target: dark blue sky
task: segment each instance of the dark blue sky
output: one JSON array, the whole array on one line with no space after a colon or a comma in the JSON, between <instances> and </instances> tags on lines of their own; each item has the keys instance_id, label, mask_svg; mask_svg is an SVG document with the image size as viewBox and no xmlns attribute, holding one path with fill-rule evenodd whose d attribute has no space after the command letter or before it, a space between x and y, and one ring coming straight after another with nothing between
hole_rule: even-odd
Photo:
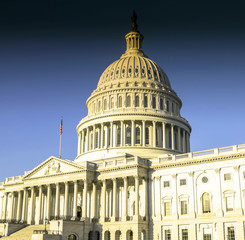
<instances>
[{"instance_id":1,"label":"dark blue sky","mask_svg":"<svg viewBox=\"0 0 245 240\"><path fill-rule=\"evenodd\" d=\"M8 0L0 2L0 162L0 182L7 177L23 174L25 170L30 170L52 155L58 156L60 116L64 118L62 157L73 160L76 156L77 142L76 125L87 113L85 102L97 85L100 75L109 64L118 59L125 50L124 36L130 29L130 19L133 9L137 11L139 29L144 36L143 48L146 54L163 68L167 74L175 91L183 101L182 114L190 123L193 129L191 136L191 149L194 151L245 143L244 138L245 132L244 123L245 113L244 109L245 97L245 28L244 1L153 1L146 3L142 1L106 2L61 1L15 1Z\"/></svg>"}]
</instances>

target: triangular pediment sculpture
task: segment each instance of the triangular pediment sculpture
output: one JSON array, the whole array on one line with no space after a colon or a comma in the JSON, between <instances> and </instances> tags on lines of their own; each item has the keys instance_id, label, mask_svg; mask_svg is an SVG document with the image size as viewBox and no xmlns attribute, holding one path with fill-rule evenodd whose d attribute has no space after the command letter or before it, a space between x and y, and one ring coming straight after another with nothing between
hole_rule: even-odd
<instances>
[{"instance_id":1,"label":"triangular pediment sculpture","mask_svg":"<svg viewBox=\"0 0 245 240\"><path fill-rule=\"evenodd\" d=\"M31 171L28 172L24 177L24 179L28 179L44 177L54 175L67 173L81 171L85 168L71 161L54 157L50 157Z\"/></svg>"}]
</instances>

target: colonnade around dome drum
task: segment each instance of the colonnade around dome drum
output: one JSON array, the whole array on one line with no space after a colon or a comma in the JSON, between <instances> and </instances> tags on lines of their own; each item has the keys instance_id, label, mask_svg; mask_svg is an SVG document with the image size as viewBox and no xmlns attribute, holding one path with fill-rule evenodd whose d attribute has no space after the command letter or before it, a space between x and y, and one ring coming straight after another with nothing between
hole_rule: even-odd
<instances>
[{"instance_id":1,"label":"colonnade around dome drum","mask_svg":"<svg viewBox=\"0 0 245 240\"><path fill-rule=\"evenodd\" d=\"M97 124L91 125L83 129L79 132L78 141L78 155L91 151L99 149L104 149L122 147L146 147L168 149L179 152L190 152L190 144L189 140L190 136L189 132L184 128L174 124L165 122L144 120L122 120L120 121L116 121L104 122Z\"/></svg>"}]
</instances>

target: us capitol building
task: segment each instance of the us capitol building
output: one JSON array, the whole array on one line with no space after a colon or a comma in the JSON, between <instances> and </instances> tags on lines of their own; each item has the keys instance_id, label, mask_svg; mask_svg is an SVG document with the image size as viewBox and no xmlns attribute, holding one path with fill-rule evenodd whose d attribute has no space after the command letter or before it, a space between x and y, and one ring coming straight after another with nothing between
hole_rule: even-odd
<instances>
[{"instance_id":1,"label":"us capitol building","mask_svg":"<svg viewBox=\"0 0 245 240\"><path fill-rule=\"evenodd\" d=\"M52 156L30 171L21 176L10 177L0 184L0 235L3 239L22 240L33 239L106 240L221 240L244 240L245 218L245 144L190 153L190 139L191 127L187 120L180 115L182 102L173 89L167 76L160 66L146 56L142 49L143 36L138 30L135 13L133 14L131 31L126 36L126 50L119 60L114 62L102 73L97 86L87 101L88 115L77 124L78 144L78 153L74 161Z\"/></svg>"}]
</instances>

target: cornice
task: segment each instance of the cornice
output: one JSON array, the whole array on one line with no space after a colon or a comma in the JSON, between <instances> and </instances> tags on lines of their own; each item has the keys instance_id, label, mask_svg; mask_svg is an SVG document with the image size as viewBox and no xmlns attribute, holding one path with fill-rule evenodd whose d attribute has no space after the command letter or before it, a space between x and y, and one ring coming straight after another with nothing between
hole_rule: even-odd
<instances>
[{"instance_id":1,"label":"cornice","mask_svg":"<svg viewBox=\"0 0 245 240\"><path fill-rule=\"evenodd\" d=\"M87 122L96 120L105 118L121 116L141 116L154 117L171 120L174 120L183 124L187 126L187 128L188 126L190 133L192 129L190 125L186 119L182 117L169 116L165 115L155 114L140 112L141 113L127 112L120 112L118 113L109 113L106 115L101 115L92 117L88 119L83 118L79 123L76 128L76 131L82 125L87 123ZM104 122L110 122L110 120L106 121ZM151 121L150 119L149 121Z\"/></svg>"},{"instance_id":2,"label":"cornice","mask_svg":"<svg viewBox=\"0 0 245 240\"><path fill-rule=\"evenodd\" d=\"M245 157L245 152L243 153L239 153L227 155L220 156L214 157L204 158L192 160L183 161L171 163L159 163L158 165L149 167L153 170L157 170L167 168L177 167L182 166L186 166L199 164L203 164L212 162L216 162L228 160L237 159L244 157Z\"/></svg>"}]
</instances>

